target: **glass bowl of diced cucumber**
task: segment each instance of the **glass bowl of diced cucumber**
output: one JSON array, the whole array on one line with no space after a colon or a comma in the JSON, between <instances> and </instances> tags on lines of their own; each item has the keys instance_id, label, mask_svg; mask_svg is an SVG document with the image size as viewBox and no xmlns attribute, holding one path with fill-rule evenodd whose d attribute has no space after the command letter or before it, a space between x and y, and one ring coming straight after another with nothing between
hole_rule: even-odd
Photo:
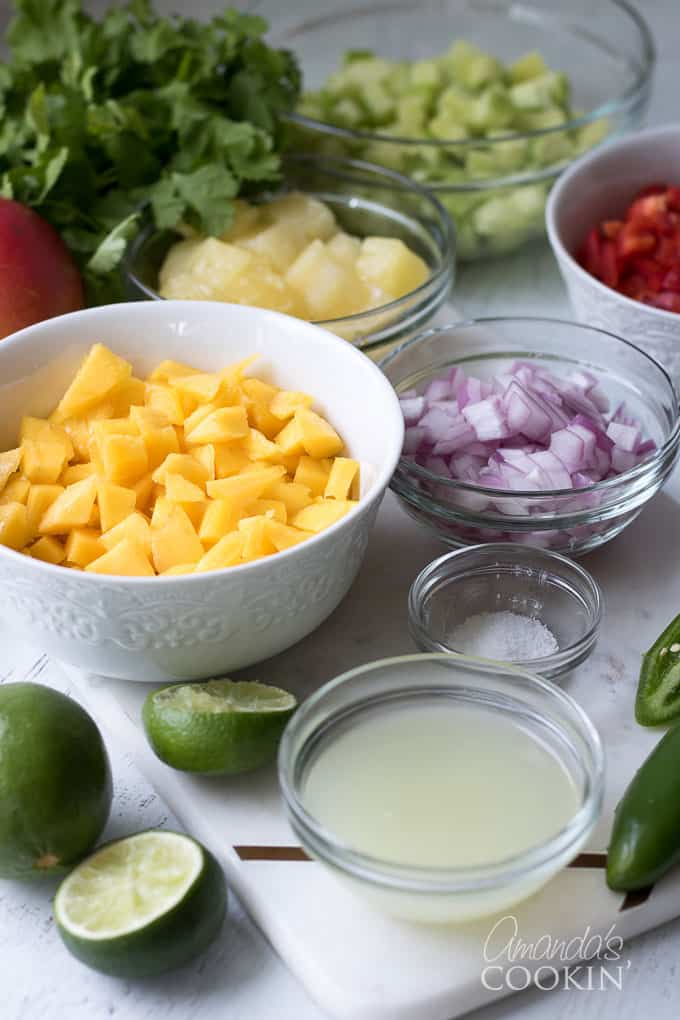
<instances>
[{"instance_id":1,"label":"glass bowl of diced cucumber","mask_svg":"<svg viewBox=\"0 0 680 1020\"><path fill-rule=\"evenodd\" d=\"M328 13L278 31L276 42L296 50L304 75L305 91L290 121L290 145L301 149L365 159L400 172L431 188L453 217L457 230L457 256L464 261L509 253L544 233L544 211L548 191L561 171L585 151L640 124L651 93L655 46L643 17L624 0L526 0L427 0L414 4L397 1L360 8L329 6Z\"/></svg>"}]
</instances>

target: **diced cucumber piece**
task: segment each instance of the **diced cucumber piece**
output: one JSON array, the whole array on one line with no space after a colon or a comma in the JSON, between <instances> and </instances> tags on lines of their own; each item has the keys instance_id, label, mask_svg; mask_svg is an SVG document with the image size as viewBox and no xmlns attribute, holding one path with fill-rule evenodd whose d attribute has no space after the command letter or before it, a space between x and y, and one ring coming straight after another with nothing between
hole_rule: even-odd
<instances>
[{"instance_id":1,"label":"diced cucumber piece","mask_svg":"<svg viewBox=\"0 0 680 1020\"><path fill-rule=\"evenodd\" d=\"M545 135L534 140L532 144L532 162L539 167L558 165L572 158L574 153L573 143L566 132Z\"/></svg>"},{"instance_id":2,"label":"diced cucumber piece","mask_svg":"<svg viewBox=\"0 0 680 1020\"><path fill-rule=\"evenodd\" d=\"M411 83L415 88L422 88L430 90L434 92L441 83L442 75L439 66L435 60L423 60L414 62L410 65L409 72Z\"/></svg>"},{"instance_id":3,"label":"diced cucumber piece","mask_svg":"<svg viewBox=\"0 0 680 1020\"><path fill-rule=\"evenodd\" d=\"M437 115L448 117L450 121L461 124L467 123L468 113L472 98L458 87L453 85L443 90L438 99L436 109Z\"/></svg>"},{"instance_id":4,"label":"diced cucumber piece","mask_svg":"<svg viewBox=\"0 0 680 1020\"><path fill-rule=\"evenodd\" d=\"M490 150L471 149L467 154L465 163L465 167L470 178L487 179L497 177L499 173L499 168L496 160Z\"/></svg>"},{"instance_id":5,"label":"diced cucumber piece","mask_svg":"<svg viewBox=\"0 0 680 1020\"><path fill-rule=\"evenodd\" d=\"M514 84L522 83L549 73L549 69L540 53L533 51L520 58L510 65L508 71L511 82Z\"/></svg>"},{"instance_id":6,"label":"diced cucumber piece","mask_svg":"<svg viewBox=\"0 0 680 1020\"><path fill-rule=\"evenodd\" d=\"M500 85L496 84L487 88L474 100L468 104L468 110L466 122L474 133L483 134L493 130L498 130L511 127L514 115L514 108L506 90Z\"/></svg>"},{"instance_id":7,"label":"diced cucumber piece","mask_svg":"<svg viewBox=\"0 0 680 1020\"><path fill-rule=\"evenodd\" d=\"M495 193L495 197L487 199L475 211L473 217L474 228L481 237L493 238L495 246L503 248L509 245L514 246L542 228L546 197L545 188L539 185L528 185Z\"/></svg>"},{"instance_id":8,"label":"diced cucumber piece","mask_svg":"<svg viewBox=\"0 0 680 1020\"><path fill-rule=\"evenodd\" d=\"M364 113L361 106L353 99L347 97L339 100L332 108L333 123L339 126L351 128L357 128L363 121L364 117Z\"/></svg>"},{"instance_id":9,"label":"diced cucumber piece","mask_svg":"<svg viewBox=\"0 0 680 1020\"><path fill-rule=\"evenodd\" d=\"M512 86L509 90L509 97L514 106L522 110L541 110L548 106L557 105L565 105L569 98L569 82L567 76L560 72L550 72L539 77L524 81Z\"/></svg>"},{"instance_id":10,"label":"diced cucumber piece","mask_svg":"<svg viewBox=\"0 0 680 1020\"><path fill-rule=\"evenodd\" d=\"M354 85L364 88L373 83L383 83L390 77L393 65L390 61L375 57L364 59L357 59L353 61L344 68L342 73L347 84Z\"/></svg>"},{"instance_id":11,"label":"diced cucumber piece","mask_svg":"<svg viewBox=\"0 0 680 1020\"><path fill-rule=\"evenodd\" d=\"M397 100L395 126L399 129L396 133L405 137L419 137L424 135L428 114L429 105L428 96L421 94L412 94L403 96Z\"/></svg>"},{"instance_id":12,"label":"diced cucumber piece","mask_svg":"<svg viewBox=\"0 0 680 1020\"><path fill-rule=\"evenodd\" d=\"M523 130L532 131L545 130L560 127L567 123L568 118L564 111L558 107L550 107L543 110L537 111L528 111L524 112L519 122Z\"/></svg>"},{"instance_id":13,"label":"diced cucumber piece","mask_svg":"<svg viewBox=\"0 0 680 1020\"><path fill-rule=\"evenodd\" d=\"M610 128L610 124L608 118L601 118L586 125L577 132L576 148L578 152L584 152L602 142L609 132Z\"/></svg>"},{"instance_id":14,"label":"diced cucumber piece","mask_svg":"<svg viewBox=\"0 0 680 1020\"><path fill-rule=\"evenodd\" d=\"M376 81L369 81L364 86L361 92L361 101L373 125L385 124L392 119L395 111L395 102L393 97L389 94L381 83Z\"/></svg>"},{"instance_id":15,"label":"diced cucumber piece","mask_svg":"<svg viewBox=\"0 0 680 1020\"><path fill-rule=\"evenodd\" d=\"M356 62L376 59L376 56L374 52L368 49L353 49L345 52L343 56L343 64L346 65Z\"/></svg>"},{"instance_id":16,"label":"diced cucumber piece","mask_svg":"<svg viewBox=\"0 0 680 1020\"><path fill-rule=\"evenodd\" d=\"M371 142L366 146L362 155L365 160L398 172L404 172L405 151L405 147L395 142Z\"/></svg>"},{"instance_id":17,"label":"diced cucumber piece","mask_svg":"<svg viewBox=\"0 0 680 1020\"><path fill-rule=\"evenodd\" d=\"M499 140L494 137L495 132L491 132L492 144L488 151L494 158L499 176L517 172L527 167L530 161L529 143L524 139L518 139L510 138L506 140Z\"/></svg>"},{"instance_id":18,"label":"diced cucumber piece","mask_svg":"<svg viewBox=\"0 0 680 1020\"><path fill-rule=\"evenodd\" d=\"M443 58L450 68L451 74L455 80L469 89L476 90L494 81L502 78L502 66L497 59L473 45L463 40L458 40L453 45L447 55Z\"/></svg>"},{"instance_id":19,"label":"diced cucumber piece","mask_svg":"<svg viewBox=\"0 0 680 1020\"><path fill-rule=\"evenodd\" d=\"M469 137L469 133L465 125L457 122L451 118L448 114L440 113L429 121L428 128L429 132L432 137L443 141L452 140L463 140Z\"/></svg>"}]
</instances>

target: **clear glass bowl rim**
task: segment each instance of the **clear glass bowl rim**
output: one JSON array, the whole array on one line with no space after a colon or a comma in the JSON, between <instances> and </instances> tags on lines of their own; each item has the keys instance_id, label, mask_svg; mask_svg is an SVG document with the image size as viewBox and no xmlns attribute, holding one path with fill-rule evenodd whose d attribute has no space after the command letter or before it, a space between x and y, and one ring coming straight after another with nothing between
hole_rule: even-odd
<instances>
[{"instance_id":1,"label":"clear glass bowl rim","mask_svg":"<svg viewBox=\"0 0 680 1020\"><path fill-rule=\"evenodd\" d=\"M427 298L432 291L448 290L453 282L455 264L456 242L455 226L451 217L433 192L410 178L390 169L363 160L303 153L291 152L284 155L282 168L285 180L286 163L316 167L323 172L360 171L376 179L383 178L386 185L391 183L411 193L430 205L436 214L437 225L446 239L444 245L437 245L440 264L418 287L399 298L384 305L343 317L324 320L309 320L312 324L332 331L345 326L361 327L361 322L386 313L398 313L399 309L407 305L410 311L415 298ZM151 300L165 300L156 290L146 285L136 273L135 262L140 246L161 231L151 224L140 232L127 249L122 268L123 273L127 280ZM396 318L390 325L394 327L399 322Z\"/></svg>"},{"instance_id":2,"label":"clear glass bowl rim","mask_svg":"<svg viewBox=\"0 0 680 1020\"><path fill-rule=\"evenodd\" d=\"M616 492L621 486L639 479L663 464L666 459L676 451L680 442L680 411L678 390L665 368L652 356L633 343L613 333L588 324L540 316L497 316L462 320L450 324L429 329L403 343L379 362L379 367L383 370L405 350L433 336L465 328L506 323L520 325L525 322L542 323L548 326L565 326L579 331L599 333L627 346L646 359L661 373L670 390L675 406L674 422L665 441L650 458L611 479L606 479L578 489L532 490L499 490L437 475L418 464L400 458L397 470L454 491L461 490L497 499L504 495L516 499L529 499L537 503L562 498L571 498L583 494ZM514 521L513 515L503 515L500 519L509 523ZM495 352L494 357L503 358L503 351ZM437 370L437 366L432 366L432 376ZM553 511L550 516L555 518L559 513ZM569 517L569 512L560 516ZM516 346L521 347L521 340ZM534 521L541 520L535 516Z\"/></svg>"},{"instance_id":3,"label":"clear glass bowl rim","mask_svg":"<svg viewBox=\"0 0 680 1020\"><path fill-rule=\"evenodd\" d=\"M656 48L651 29L640 11L626 0L607 0L633 22L638 31L644 58L639 74L624 92L583 115L572 119L559 126L530 131L494 135L487 139L420 139L360 131L340 127L293 112L284 118L309 130L355 142L391 143L399 146L465 147L511 141L528 140L561 133L585 126L597 120L611 116L632 106L643 97L649 85L656 61ZM358 7L314 18L283 30L273 41L279 46L294 41L295 35L309 28L318 28L325 24L330 27L334 22L366 14L376 14L412 10L413 4L389 2L365 7ZM435 185L436 190L465 190L462 185ZM553 20L545 17L546 22Z\"/></svg>"},{"instance_id":4,"label":"clear glass bowl rim","mask_svg":"<svg viewBox=\"0 0 680 1020\"><path fill-rule=\"evenodd\" d=\"M279 747L278 762L279 781L285 803L293 819L314 846L317 855L328 864L365 882L414 894L465 894L502 887L521 880L577 846L599 816L604 792L604 752L599 735L587 714L576 701L554 684L521 668L496 661L448 653L420 653L381 659L355 668L326 683L300 706L286 727ZM296 761L292 746L296 732L309 714L328 694L355 677L391 666L399 667L418 662L440 662L463 668L467 666L482 673L508 675L536 687L566 710L585 745L590 759L583 763L587 773L583 802L568 824L553 837L521 854L483 866L459 868L432 868L403 865L366 855L339 841L306 810L295 788L294 776ZM372 707L391 696L384 694L371 702ZM405 684L395 684L395 690L416 690Z\"/></svg>"},{"instance_id":5,"label":"clear glass bowl rim","mask_svg":"<svg viewBox=\"0 0 680 1020\"><path fill-rule=\"evenodd\" d=\"M411 586L408 597L409 626L416 643L425 651L462 654L431 637L423 621L424 603L433 584L443 578L455 581L464 569L466 576L476 573L475 559L497 559L509 563L510 559L517 561L518 566L523 560L528 569L550 569L563 580L566 588L577 596L588 613L588 626L586 631L575 641L550 655L508 663L551 680L567 672L586 659L594 647L599 631L603 614L604 599L601 588L593 576L580 564L557 552L536 547L528 547L508 542L495 542L462 547L446 553L432 561L419 573ZM576 576L577 581L564 579L566 570Z\"/></svg>"}]
</instances>

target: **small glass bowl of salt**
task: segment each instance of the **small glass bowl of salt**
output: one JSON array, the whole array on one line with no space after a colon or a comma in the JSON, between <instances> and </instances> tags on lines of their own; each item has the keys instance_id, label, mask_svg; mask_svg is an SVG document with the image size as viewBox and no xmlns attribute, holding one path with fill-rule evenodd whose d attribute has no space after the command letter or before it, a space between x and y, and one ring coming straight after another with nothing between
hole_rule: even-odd
<instances>
[{"instance_id":1,"label":"small glass bowl of salt","mask_svg":"<svg viewBox=\"0 0 680 1020\"><path fill-rule=\"evenodd\" d=\"M416 578L409 593L409 623L412 636L420 649L432 652L451 652L515 664L553 681L569 672L586 659L595 647L602 615L603 601L599 585L583 567L557 553L510 543L492 543L460 549L442 556L428 565Z\"/></svg>"}]
</instances>

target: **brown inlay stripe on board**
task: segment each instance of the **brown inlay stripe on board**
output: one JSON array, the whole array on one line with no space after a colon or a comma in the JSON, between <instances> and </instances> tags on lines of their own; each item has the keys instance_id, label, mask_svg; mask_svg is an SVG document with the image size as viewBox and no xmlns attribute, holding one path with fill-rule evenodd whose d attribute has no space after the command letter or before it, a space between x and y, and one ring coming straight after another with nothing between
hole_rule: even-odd
<instances>
[{"instance_id":1,"label":"brown inlay stripe on board","mask_svg":"<svg viewBox=\"0 0 680 1020\"><path fill-rule=\"evenodd\" d=\"M312 860L300 846L248 845L235 845L234 849L241 861L300 862L307 862ZM580 854L569 863L568 867L578 869L606 869L607 855L602 852L585 852ZM649 898L653 890L653 885L645 889L628 892L619 908L621 912L643 905Z\"/></svg>"}]
</instances>

